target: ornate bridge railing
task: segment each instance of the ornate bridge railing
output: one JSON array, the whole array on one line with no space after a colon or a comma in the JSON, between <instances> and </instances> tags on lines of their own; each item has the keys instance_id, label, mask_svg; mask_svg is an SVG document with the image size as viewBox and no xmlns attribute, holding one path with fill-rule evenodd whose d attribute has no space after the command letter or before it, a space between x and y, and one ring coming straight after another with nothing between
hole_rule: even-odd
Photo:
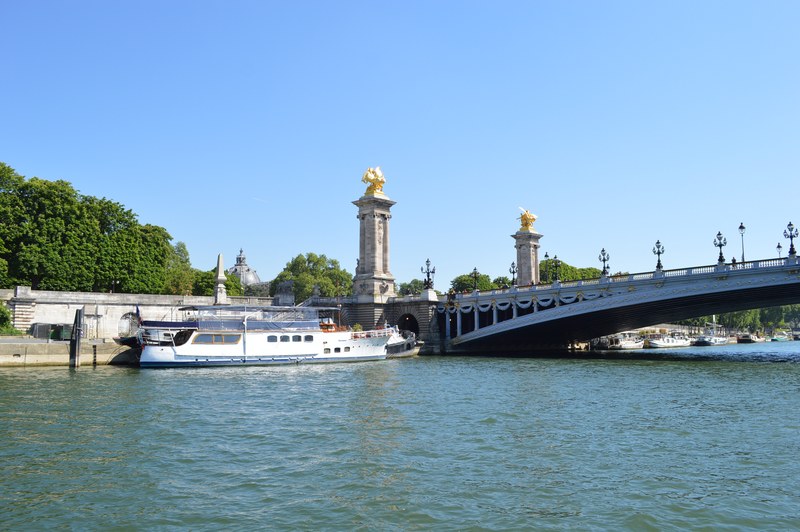
<instances>
[{"instance_id":1,"label":"ornate bridge railing","mask_svg":"<svg viewBox=\"0 0 800 532\"><path fill-rule=\"evenodd\" d=\"M781 304L782 298L794 295L774 288L798 284L800 269L796 255L785 258L760 260L733 264L722 264L610 276L584 280L552 283L459 294L439 304L439 327L443 337L455 345L555 320L571 324L559 328L559 338L569 335L580 337L599 333L609 334L630 328L658 323L665 318L707 315L714 306L727 305L733 310L755 308L766 300ZM739 292L752 300L734 301L734 297L721 298L718 294ZM577 316L592 315L604 318L593 323L585 317L581 321ZM652 304L673 300L672 304ZM774 289L769 294L764 289Z\"/></svg>"}]
</instances>

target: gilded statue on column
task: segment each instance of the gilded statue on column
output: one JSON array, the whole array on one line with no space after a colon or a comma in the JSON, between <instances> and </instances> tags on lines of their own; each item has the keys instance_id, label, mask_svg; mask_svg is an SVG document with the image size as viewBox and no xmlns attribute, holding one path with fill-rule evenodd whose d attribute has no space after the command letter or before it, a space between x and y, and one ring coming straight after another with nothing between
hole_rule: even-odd
<instances>
[{"instance_id":1,"label":"gilded statue on column","mask_svg":"<svg viewBox=\"0 0 800 532\"><path fill-rule=\"evenodd\" d=\"M375 168L368 168L362 178L362 182L369 184L364 195L383 195L383 186L386 180L379 166Z\"/></svg>"},{"instance_id":2,"label":"gilded statue on column","mask_svg":"<svg viewBox=\"0 0 800 532\"><path fill-rule=\"evenodd\" d=\"M519 218L521 223L520 231L533 231L533 224L537 217L537 216L531 213L528 210L520 208L523 211Z\"/></svg>"}]
</instances>

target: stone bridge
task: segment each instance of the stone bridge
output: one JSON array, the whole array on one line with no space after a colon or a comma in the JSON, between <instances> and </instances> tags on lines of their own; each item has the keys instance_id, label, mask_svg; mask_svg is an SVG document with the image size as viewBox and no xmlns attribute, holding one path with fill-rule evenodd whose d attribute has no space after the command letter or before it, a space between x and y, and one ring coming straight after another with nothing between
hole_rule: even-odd
<instances>
[{"instance_id":1,"label":"stone bridge","mask_svg":"<svg viewBox=\"0 0 800 532\"><path fill-rule=\"evenodd\" d=\"M720 263L715 265L618 276L603 276L597 279L529 286L457 295L438 306L438 327L442 334L441 350L450 353L524 353L544 349L563 348L571 344L627 330L683 319L719 313L796 303L800 302L800 265L795 254L786 258L745 262L735 265Z\"/></svg>"}]
</instances>

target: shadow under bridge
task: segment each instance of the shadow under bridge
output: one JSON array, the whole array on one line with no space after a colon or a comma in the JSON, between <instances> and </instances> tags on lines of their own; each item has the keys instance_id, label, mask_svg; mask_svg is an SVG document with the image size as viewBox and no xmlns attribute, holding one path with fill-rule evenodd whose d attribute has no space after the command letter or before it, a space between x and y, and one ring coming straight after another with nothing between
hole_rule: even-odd
<instances>
[{"instance_id":1,"label":"shadow under bridge","mask_svg":"<svg viewBox=\"0 0 800 532\"><path fill-rule=\"evenodd\" d=\"M800 302L800 266L795 255L787 258L745 262L735 266L725 264L607 277L578 281L460 294L438 307L439 329L442 335L444 351L450 353L474 353L511 354L566 347L570 344L642 327L713 314L796 303Z\"/></svg>"}]
</instances>

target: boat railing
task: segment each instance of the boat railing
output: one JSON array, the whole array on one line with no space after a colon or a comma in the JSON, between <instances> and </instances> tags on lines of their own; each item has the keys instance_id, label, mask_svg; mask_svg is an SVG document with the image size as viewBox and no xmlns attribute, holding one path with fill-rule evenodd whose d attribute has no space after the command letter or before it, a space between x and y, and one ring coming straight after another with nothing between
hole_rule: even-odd
<instances>
[{"instance_id":1,"label":"boat railing","mask_svg":"<svg viewBox=\"0 0 800 532\"><path fill-rule=\"evenodd\" d=\"M378 337L384 337L391 336L397 332L397 328L393 327L372 330L368 331L354 331L350 334L352 339L358 339Z\"/></svg>"}]
</instances>

